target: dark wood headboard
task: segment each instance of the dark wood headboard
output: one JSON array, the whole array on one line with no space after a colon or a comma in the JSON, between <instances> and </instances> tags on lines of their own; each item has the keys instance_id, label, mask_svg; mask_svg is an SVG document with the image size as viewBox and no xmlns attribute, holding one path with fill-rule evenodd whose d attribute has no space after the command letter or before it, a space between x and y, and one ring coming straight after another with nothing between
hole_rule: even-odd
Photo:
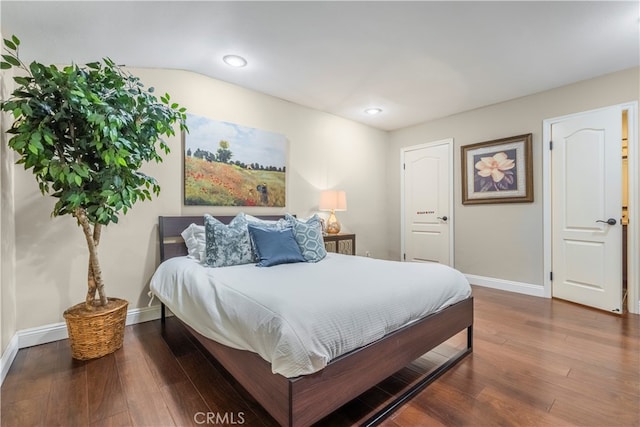
<instances>
[{"instance_id":1,"label":"dark wood headboard","mask_svg":"<svg viewBox=\"0 0 640 427\"><path fill-rule=\"evenodd\" d=\"M190 224L194 223L198 225L204 225L204 215L198 216L159 216L160 261L179 256L185 256L188 254L187 249L181 234ZM268 220L277 220L283 218L283 215L256 215L257 218ZM215 216L216 219L225 224L229 224L235 216Z\"/></svg>"}]
</instances>

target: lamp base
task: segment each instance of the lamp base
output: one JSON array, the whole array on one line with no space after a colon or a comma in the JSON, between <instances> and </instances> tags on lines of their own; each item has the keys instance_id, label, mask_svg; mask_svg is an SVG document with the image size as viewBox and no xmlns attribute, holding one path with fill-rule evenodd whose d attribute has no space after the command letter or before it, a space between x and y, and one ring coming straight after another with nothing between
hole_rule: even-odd
<instances>
[{"instance_id":1,"label":"lamp base","mask_svg":"<svg viewBox=\"0 0 640 427\"><path fill-rule=\"evenodd\" d=\"M341 229L341 225L339 221L337 219L335 215L333 209L326 223L326 232L329 234L337 234L339 233Z\"/></svg>"}]
</instances>

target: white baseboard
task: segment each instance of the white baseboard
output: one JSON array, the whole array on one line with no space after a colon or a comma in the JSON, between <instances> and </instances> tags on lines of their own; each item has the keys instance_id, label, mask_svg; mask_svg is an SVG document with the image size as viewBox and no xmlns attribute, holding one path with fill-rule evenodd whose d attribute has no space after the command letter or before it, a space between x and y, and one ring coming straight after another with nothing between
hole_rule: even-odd
<instances>
[{"instance_id":1,"label":"white baseboard","mask_svg":"<svg viewBox=\"0 0 640 427\"><path fill-rule=\"evenodd\" d=\"M18 344L18 337L16 333L12 338L7 346L0 359L0 384L1 386L16 356L19 349Z\"/></svg>"},{"instance_id":2,"label":"white baseboard","mask_svg":"<svg viewBox=\"0 0 640 427\"><path fill-rule=\"evenodd\" d=\"M152 305L154 306L138 308L128 310L126 322L126 325L136 324L154 320L160 319L160 305Z\"/></svg>"},{"instance_id":3,"label":"white baseboard","mask_svg":"<svg viewBox=\"0 0 640 427\"><path fill-rule=\"evenodd\" d=\"M544 288L543 286L507 280L488 277L473 275L469 274L465 274L466 278L471 284L486 287L502 290L539 297L545 297L544 292Z\"/></svg>"},{"instance_id":4,"label":"white baseboard","mask_svg":"<svg viewBox=\"0 0 640 427\"><path fill-rule=\"evenodd\" d=\"M65 322L58 323L22 330L17 332L19 340L19 349L69 338ZM130 309L127 312L126 325L135 324L158 319L160 318L160 305L155 306Z\"/></svg>"},{"instance_id":5,"label":"white baseboard","mask_svg":"<svg viewBox=\"0 0 640 427\"><path fill-rule=\"evenodd\" d=\"M18 350L24 348L69 338L66 326L64 322L56 323L17 331L4 352L0 361L0 386L16 356ZM127 312L126 325L141 323L148 321L155 320L160 318L160 305L153 305L155 306L130 309Z\"/></svg>"}]
</instances>

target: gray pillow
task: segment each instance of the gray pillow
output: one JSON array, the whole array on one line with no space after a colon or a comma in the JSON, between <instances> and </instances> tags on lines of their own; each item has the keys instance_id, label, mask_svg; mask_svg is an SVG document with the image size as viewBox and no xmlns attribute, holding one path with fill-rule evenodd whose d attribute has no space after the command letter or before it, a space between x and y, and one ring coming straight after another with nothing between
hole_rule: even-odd
<instances>
[{"instance_id":1,"label":"gray pillow","mask_svg":"<svg viewBox=\"0 0 640 427\"><path fill-rule=\"evenodd\" d=\"M248 223L243 213L239 213L227 226L207 213L204 217L205 222L206 254L204 262L209 266L214 267L220 267L252 263L254 260L248 230Z\"/></svg>"},{"instance_id":2,"label":"gray pillow","mask_svg":"<svg viewBox=\"0 0 640 427\"><path fill-rule=\"evenodd\" d=\"M295 239L299 246L303 256L307 262L317 262L325 258L327 254L324 244L321 222L319 216L316 214L306 220L300 220L294 217L289 214L285 214L285 219L290 223L293 228Z\"/></svg>"}]
</instances>

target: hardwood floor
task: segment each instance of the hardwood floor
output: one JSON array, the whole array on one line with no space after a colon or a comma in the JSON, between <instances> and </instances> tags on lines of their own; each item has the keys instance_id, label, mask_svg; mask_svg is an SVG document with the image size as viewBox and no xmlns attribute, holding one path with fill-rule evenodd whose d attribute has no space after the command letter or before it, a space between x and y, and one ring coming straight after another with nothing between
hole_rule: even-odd
<instances>
[{"instance_id":1,"label":"hardwood floor","mask_svg":"<svg viewBox=\"0 0 640 427\"><path fill-rule=\"evenodd\" d=\"M410 426L640 426L640 315L617 316L561 301L531 297L474 286L475 306L474 352L380 424L387 427ZM167 320L166 337L162 337L159 320L126 327L124 347L112 355L86 362L73 361L66 340L20 350L0 390L1 426L124 426L225 425L276 426L275 421L224 372L204 356L175 320ZM465 337L461 334L319 422L318 426L346 426L360 423L398 391L463 344Z\"/></svg>"}]
</instances>

